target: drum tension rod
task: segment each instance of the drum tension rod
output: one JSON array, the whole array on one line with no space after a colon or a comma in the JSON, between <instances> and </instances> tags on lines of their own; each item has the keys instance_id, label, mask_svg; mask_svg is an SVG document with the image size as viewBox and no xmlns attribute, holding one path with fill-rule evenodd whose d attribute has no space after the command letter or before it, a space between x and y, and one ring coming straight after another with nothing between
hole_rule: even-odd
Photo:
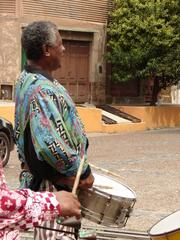
<instances>
[{"instance_id":1,"label":"drum tension rod","mask_svg":"<svg viewBox=\"0 0 180 240\"><path fill-rule=\"evenodd\" d=\"M104 218L106 209L108 208L112 199L112 195L109 195L107 198L107 199L103 212L99 215L101 216L99 222L99 224L101 224L103 219Z\"/></svg>"}]
</instances>

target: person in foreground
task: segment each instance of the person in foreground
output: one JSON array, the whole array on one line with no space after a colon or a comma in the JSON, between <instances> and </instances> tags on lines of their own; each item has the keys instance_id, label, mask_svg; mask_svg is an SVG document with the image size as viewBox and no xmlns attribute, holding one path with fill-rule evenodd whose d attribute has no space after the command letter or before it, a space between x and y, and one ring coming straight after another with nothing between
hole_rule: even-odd
<instances>
[{"instance_id":1,"label":"person in foreground","mask_svg":"<svg viewBox=\"0 0 180 240\"><path fill-rule=\"evenodd\" d=\"M84 129L76 109L75 105L67 91L58 81L53 78L53 71L61 67L61 63L65 48L64 47L58 29L55 24L45 21L39 21L29 24L22 33L22 46L25 51L27 58L27 64L24 70L21 74L16 86L15 101L15 139L23 171L20 176L21 182L21 186L35 191L44 190L64 190L71 191L81 160L85 159L81 176L80 178L79 187L84 189L92 187L94 178L91 172L91 168L87 162L87 156L88 140L85 134ZM48 234L44 234L44 229L39 227L35 232L35 239L57 239L57 231L52 232L48 230ZM46 228L58 229L59 225L54 220L54 223L46 224ZM74 230L68 229L69 232Z\"/></svg>"},{"instance_id":2,"label":"person in foreground","mask_svg":"<svg viewBox=\"0 0 180 240\"><path fill-rule=\"evenodd\" d=\"M48 192L34 192L28 189L16 190L10 191L5 181L2 165L0 163L0 240L19 240L19 230L25 230L41 224L43 221L52 220L60 216L76 216L78 219L81 215L80 210L80 204L74 195L65 191L61 191L56 193Z\"/></svg>"}]
</instances>

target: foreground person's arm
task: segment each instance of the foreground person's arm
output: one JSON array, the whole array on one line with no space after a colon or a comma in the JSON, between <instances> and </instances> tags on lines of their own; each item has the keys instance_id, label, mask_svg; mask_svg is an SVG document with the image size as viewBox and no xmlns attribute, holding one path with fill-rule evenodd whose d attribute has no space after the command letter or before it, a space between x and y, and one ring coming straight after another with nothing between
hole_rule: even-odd
<instances>
[{"instance_id":1,"label":"foreground person's arm","mask_svg":"<svg viewBox=\"0 0 180 240\"><path fill-rule=\"evenodd\" d=\"M80 217L80 205L76 198L70 193L62 191L57 193L43 192L34 192L28 189L18 190L13 191L9 190L4 180L3 172L1 167L0 169L0 231L4 230L5 231L17 229L27 229L39 225L44 221L53 219L59 216L73 216Z\"/></svg>"}]
</instances>

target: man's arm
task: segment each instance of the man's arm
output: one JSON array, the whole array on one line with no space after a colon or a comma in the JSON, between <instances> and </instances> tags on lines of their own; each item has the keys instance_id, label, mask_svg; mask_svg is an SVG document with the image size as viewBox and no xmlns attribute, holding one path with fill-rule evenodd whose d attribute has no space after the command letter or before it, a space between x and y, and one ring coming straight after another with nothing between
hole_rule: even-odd
<instances>
[{"instance_id":1,"label":"man's arm","mask_svg":"<svg viewBox=\"0 0 180 240\"><path fill-rule=\"evenodd\" d=\"M36 94L33 99L31 104L30 113L31 111L30 119L30 123L31 135L33 142L34 148L39 159L44 161L44 160L61 174L66 177L75 177L83 155L85 159L85 163L83 169L82 175L86 174L86 171L89 171L87 177L91 174L91 170L86 161L87 156L86 155L87 138L85 136L83 130L76 120L76 114L74 114L74 108L69 109L65 102L62 103L59 98L55 95L50 95L44 90Z\"/></svg>"}]
</instances>

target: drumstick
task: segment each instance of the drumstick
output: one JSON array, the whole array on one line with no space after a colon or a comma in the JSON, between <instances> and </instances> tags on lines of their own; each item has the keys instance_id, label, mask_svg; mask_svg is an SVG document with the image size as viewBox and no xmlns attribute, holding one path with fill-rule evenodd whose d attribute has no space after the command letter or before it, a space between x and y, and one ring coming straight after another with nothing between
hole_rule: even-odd
<instances>
[{"instance_id":1,"label":"drumstick","mask_svg":"<svg viewBox=\"0 0 180 240\"><path fill-rule=\"evenodd\" d=\"M76 192L79 182L83 167L85 159L84 160L84 155L80 163L76 176L73 187L72 192L75 196L76 194ZM76 225L80 224L80 220L78 220L74 217L69 217L71 218L66 219L62 217L60 218L56 221L60 224L68 226Z\"/></svg>"},{"instance_id":2,"label":"drumstick","mask_svg":"<svg viewBox=\"0 0 180 240\"><path fill-rule=\"evenodd\" d=\"M75 196L76 195L76 191L78 186L81 174L83 169L84 161L85 161L84 156L83 157L80 163L76 176L73 187L72 192Z\"/></svg>"},{"instance_id":3,"label":"drumstick","mask_svg":"<svg viewBox=\"0 0 180 240\"><path fill-rule=\"evenodd\" d=\"M113 187L104 185L98 185L94 184L93 186L96 188L105 189L113 189Z\"/></svg>"},{"instance_id":4,"label":"drumstick","mask_svg":"<svg viewBox=\"0 0 180 240\"><path fill-rule=\"evenodd\" d=\"M98 167L92 164L90 164L91 167L97 170L100 170L104 172L109 175L116 176L114 177L120 178L118 174L112 172L103 168Z\"/></svg>"}]
</instances>

